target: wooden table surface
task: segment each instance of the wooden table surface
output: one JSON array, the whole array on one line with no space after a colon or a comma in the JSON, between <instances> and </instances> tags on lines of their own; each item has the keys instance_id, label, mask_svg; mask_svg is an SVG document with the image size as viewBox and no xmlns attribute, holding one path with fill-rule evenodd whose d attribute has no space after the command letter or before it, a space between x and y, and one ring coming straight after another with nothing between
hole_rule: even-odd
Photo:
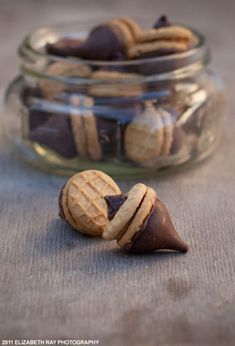
<instances>
[{"instance_id":1,"label":"wooden table surface","mask_svg":"<svg viewBox=\"0 0 235 346\"><path fill-rule=\"evenodd\" d=\"M115 250L114 244L84 237L73 231L57 217L57 199L59 190L66 179L43 174L23 164L1 134L0 139L0 297L0 339L22 339L26 338L41 339L100 339L100 345L235 345L235 143L234 98L235 88L234 80L235 62L234 36L235 30L235 2L227 0L186 0L107 1L52 1L0 0L0 92L2 97L9 81L18 73L16 49L23 36L33 28L49 23L101 15L128 14L154 18L165 12L174 20L198 28L206 35L213 54L213 68L218 71L226 83L229 105L229 114L226 120L223 138L217 153L203 164L187 171L156 180L152 179L144 182L157 189L159 195L166 203L181 234L191 246L188 255L169 255L129 256ZM120 182L122 189L127 190L133 183Z\"/></svg>"}]
</instances>

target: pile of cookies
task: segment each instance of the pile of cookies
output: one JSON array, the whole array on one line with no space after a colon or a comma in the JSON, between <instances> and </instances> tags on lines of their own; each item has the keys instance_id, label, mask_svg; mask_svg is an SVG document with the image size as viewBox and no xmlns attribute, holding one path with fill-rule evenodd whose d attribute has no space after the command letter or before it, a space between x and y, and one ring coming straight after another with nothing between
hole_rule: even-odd
<instances>
[{"instance_id":1,"label":"pile of cookies","mask_svg":"<svg viewBox=\"0 0 235 346\"><path fill-rule=\"evenodd\" d=\"M188 248L187 244L180 238L172 222L166 206L159 200L156 193L152 188L140 183L131 188L127 194L123 194L117 184L107 175L100 171L92 170L88 170L77 174L70 178L61 190L59 198L59 216L75 229L82 233L94 236L102 237L107 240L117 240L118 245L127 251L135 253L144 253L156 250L172 250L176 251L187 252Z\"/></svg>"},{"instance_id":2,"label":"pile of cookies","mask_svg":"<svg viewBox=\"0 0 235 346\"><path fill-rule=\"evenodd\" d=\"M148 29L141 28L139 24L130 17L122 17L113 19L92 29L88 36L84 41L80 40L66 38L47 45L46 49L49 54L65 57L71 56L81 58L87 60L115 61L137 59L141 59L163 55L174 54L183 52L195 46L197 42L197 38L190 29L182 26L171 24L165 16L161 16L156 22L152 28Z\"/></svg>"},{"instance_id":3,"label":"pile of cookies","mask_svg":"<svg viewBox=\"0 0 235 346\"><path fill-rule=\"evenodd\" d=\"M156 168L159 159L164 160L180 156L188 145L187 140L188 134L187 123L191 135L195 128L201 128L206 115L208 94L194 83L192 95L196 93L197 105L192 102L193 98L186 88L182 91L179 83L155 83L145 81L145 75L157 73L162 71L155 71L155 63L148 64L147 71L144 62L146 58L150 58L175 54L189 50L198 44L198 37L188 28L170 23L166 17L162 15L151 29L144 29L133 19L124 17L113 19L92 29L86 39L64 38L45 46L46 53L58 57L69 58L51 62L45 68L44 74L48 78L41 78L34 87L25 87L21 95L21 99L27 119L27 124L23 132L24 139L40 145L45 149L51 150L62 158L69 159L79 158L96 161L113 159L130 162L139 166ZM100 61L117 62L117 66L110 64L92 65L91 60ZM121 68L118 62L135 61L137 58L140 64L128 64ZM186 126L182 121L187 115ZM193 138L190 143L194 143L197 137ZM79 59L72 61L70 57ZM191 119L195 119L193 126Z\"/></svg>"}]
</instances>

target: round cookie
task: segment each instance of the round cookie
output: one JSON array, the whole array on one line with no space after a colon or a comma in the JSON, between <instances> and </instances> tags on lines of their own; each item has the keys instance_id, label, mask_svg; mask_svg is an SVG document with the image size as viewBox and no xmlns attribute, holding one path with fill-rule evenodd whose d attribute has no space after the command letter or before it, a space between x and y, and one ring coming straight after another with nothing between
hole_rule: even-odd
<instances>
[{"instance_id":1,"label":"round cookie","mask_svg":"<svg viewBox=\"0 0 235 346\"><path fill-rule=\"evenodd\" d=\"M137 44L129 48L128 53L128 57L131 59L152 57L160 55L174 54L182 52L192 47L194 41L195 43L194 35L191 30L184 27L176 26L164 26L156 29L154 28L140 32L138 36Z\"/></svg>"},{"instance_id":2,"label":"round cookie","mask_svg":"<svg viewBox=\"0 0 235 346\"><path fill-rule=\"evenodd\" d=\"M130 223L147 192L147 188L144 184L138 183L128 192L126 201L124 203L120 208L114 217L106 226L103 233L103 238L107 240L119 239L127 229Z\"/></svg>"},{"instance_id":3,"label":"round cookie","mask_svg":"<svg viewBox=\"0 0 235 346\"><path fill-rule=\"evenodd\" d=\"M137 114L132 123L127 126L125 133L124 141L125 147L125 151L128 158L133 161L144 165L144 163L156 159L161 153L162 148L164 139L164 125L162 121L161 115L155 108L151 103L148 103L143 113Z\"/></svg>"},{"instance_id":4,"label":"round cookie","mask_svg":"<svg viewBox=\"0 0 235 346\"><path fill-rule=\"evenodd\" d=\"M143 31L139 34L138 39L139 42L148 42L160 40L167 40L184 41L189 42L193 38L193 34L192 31L184 27L178 26L166 26L168 27L163 27L156 29L153 28L145 31Z\"/></svg>"},{"instance_id":5,"label":"round cookie","mask_svg":"<svg viewBox=\"0 0 235 346\"><path fill-rule=\"evenodd\" d=\"M79 153L81 158L89 157L93 160L100 160L102 156L101 147L99 142L98 131L95 117L91 108L93 107L94 103L93 99L89 97L82 95L75 95L70 98L70 103L74 108L71 109L71 123L75 142ZM77 110L75 107L78 107Z\"/></svg>"},{"instance_id":6,"label":"round cookie","mask_svg":"<svg viewBox=\"0 0 235 346\"><path fill-rule=\"evenodd\" d=\"M119 17L121 18L117 18L117 20L123 23L127 26L131 33L134 40L135 41L137 41L139 37L142 32L142 30L139 25L136 21L129 17Z\"/></svg>"},{"instance_id":7,"label":"round cookie","mask_svg":"<svg viewBox=\"0 0 235 346\"><path fill-rule=\"evenodd\" d=\"M83 63L75 63L67 62L69 63L58 61L57 61L48 66L46 73L51 76L73 77L77 77L86 78L90 76L91 72L91 68L87 65Z\"/></svg>"},{"instance_id":8,"label":"round cookie","mask_svg":"<svg viewBox=\"0 0 235 346\"><path fill-rule=\"evenodd\" d=\"M87 141L84 121L84 117L87 112L88 112L87 108L91 108L94 104L94 100L92 98L81 95L75 94L70 97L69 102L72 107L70 115L71 121L71 125L75 142L79 155L82 159L88 156L87 145ZM90 109L89 112L91 112Z\"/></svg>"},{"instance_id":9,"label":"round cookie","mask_svg":"<svg viewBox=\"0 0 235 346\"><path fill-rule=\"evenodd\" d=\"M163 55L180 53L186 50L187 49L187 45L184 41L180 42L182 41L159 40L159 41L150 42L137 44L129 48L128 53L128 58L131 59L145 58L159 55Z\"/></svg>"},{"instance_id":10,"label":"round cookie","mask_svg":"<svg viewBox=\"0 0 235 346\"><path fill-rule=\"evenodd\" d=\"M91 79L103 81L100 84L94 83L89 87L88 92L91 96L100 97L136 97L140 96L145 92L143 84L138 80L142 77L138 74L126 73L122 73L115 71L107 71L102 70L94 72L91 76Z\"/></svg>"},{"instance_id":11,"label":"round cookie","mask_svg":"<svg viewBox=\"0 0 235 346\"><path fill-rule=\"evenodd\" d=\"M105 227L108 223L107 212L107 207L103 196L120 194L121 192L116 183L106 174L100 171L92 170L88 170L74 175L67 183L62 192L62 207L66 220L76 229L83 233L95 236L101 236Z\"/></svg>"},{"instance_id":12,"label":"round cookie","mask_svg":"<svg viewBox=\"0 0 235 346\"><path fill-rule=\"evenodd\" d=\"M157 197L156 193L152 188L148 187L147 186L147 191L145 196L133 220L126 231L123 235L118 241L118 246L123 247L132 240L133 236L138 232L141 227L143 223L150 213L153 206ZM125 204L127 202L124 202L124 206Z\"/></svg>"},{"instance_id":13,"label":"round cookie","mask_svg":"<svg viewBox=\"0 0 235 346\"><path fill-rule=\"evenodd\" d=\"M90 67L85 64L76 64L60 62L55 62L48 66L45 74L50 76L52 79L47 79L43 78L43 79L39 81L39 86L43 94L47 99L51 99L57 94L63 92L66 88L66 84L59 80L58 77L73 77L88 78L91 73ZM54 76L55 80L52 80Z\"/></svg>"},{"instance_id":14,"label":"round cookie","mask_svg":"<svg viewBox=\"0 0 235 346\"><path fill-rule=\"evenodd\" d=\"M83 117L78 111L77 114L74 112L72 112L70 116L71 120L71 125L74 139L77 150L80 158L84 158L87 157L87 153L86 136L84 129L84 122Z\"/></svg>"},{"instance_id":15,"label":"round cookie","mask_svg":"<svg viewBox=\"0 0 235 346\"><path fill-rule=\"evenodd\" d=\"M125 23L118 19L113 19L108 23L114 31L118 36L123 43L126 50L129 46L130 46L134 44L134 38L131 31L127 25Z\"/></svg>"}]
</instances>

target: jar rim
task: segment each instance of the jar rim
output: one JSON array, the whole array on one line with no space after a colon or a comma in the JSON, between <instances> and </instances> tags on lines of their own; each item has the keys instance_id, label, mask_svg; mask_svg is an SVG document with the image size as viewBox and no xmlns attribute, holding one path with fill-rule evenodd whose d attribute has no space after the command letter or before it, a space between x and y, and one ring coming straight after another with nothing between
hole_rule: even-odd
<instances>
[{"instance_id":1,"label":"jar rim","mask_svg":"<svg viewBox=\"0 0 235 346\"><path fill-rule=\"evenodd\" d=\"M124 69L134 68L142 65L147 67L153 64L161 66L164 64L170 66L174 66L176 62L182 61L183 67L200 62L202 65L206 65L209 60L209 51L207 46L205 37L198 31L192 28L188 27L198 39L196 46L184 52L148 58L128 60L118 61L111 61L89 60L73 57L60 57L49 54L43 49L46 43L53 42L53 38L67 37L69 36L64 35L63 30L68 31L68 27L72 29L75 26L86 24L91 20L94 25L94 19L89 19L85 21L81 21L63 22L41 27L33 31L27 35L25 37L20 45L18 50L20 58L24 61L25 59L32 62L36 62L39 59L45 59L51 62L58 62L85 65L100 68L104 67L117 69L121 68ZM162 75L166 72L176 71L173 67L170 71L162 71L155 74ZM75 31L71 33L70 37L74 37ZM81 29L75 32L76 34L81 33ZM57 34L60 30L62 32L61 36ZM101 17L95 18L97 21Z\"/></svg>"}]
</instances>

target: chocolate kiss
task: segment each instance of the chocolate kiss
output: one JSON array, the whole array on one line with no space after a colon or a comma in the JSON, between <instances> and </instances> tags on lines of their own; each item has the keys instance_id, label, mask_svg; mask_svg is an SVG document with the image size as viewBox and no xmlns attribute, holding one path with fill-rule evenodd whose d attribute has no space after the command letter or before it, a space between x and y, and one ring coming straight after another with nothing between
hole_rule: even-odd
<instances>
[{"instance_id":1,"label":"chocolate kiss","mask_svg":"<svg viewBox=\"0 0 235 346\"><path fill-rule=\"evenodd\" d=\"M187 244L181 239L176 230L172 222L169 214L165 205L161 201L157 199L153 208L149 216L142 226L139 232L138 231L132 239L131 243L126 246L126 250L136 253L142 253L161 249L178 251L183 252L187 252L188 248Z\"/></svg>"},{"instance_id":2,"label":"chocolate kiss","mask_svg":"<svg viewBox=\"0 0 235 346\"><path fill-rule=\"evenodd\" d=\"M156 22L154 25L154 28L157 29L162 27L166 27L171 26L171 24L168 19L166 15L162 15Z\"/></svg>"},{"instance_id":3,"label":"chocolate kiss","mask_svg":"<svg viewBox=\"0 0 235 346\"><path fill-rule=\"evenodd\" d=\"M118 194L120 195L116 195L106 196L104 197L107 205L108 211L108 217L109 221L111 221L121 206L125 201L128 198L123 194Z\"/></svg>"},{"instance_id":4,"label":"chocolate kiss","mask_svg":"<svg viewBox=\"0 0 235 346\"><path fill-rule=\"evenodd\" d=\"M110 26L103 24L105 25L100 25L95 28L91 31L89 36L85 42L79 47L77 52L79 57L90 60L115 60L116 56L119 56L119 53L124 53L124 45L115 33Z\"/></svg>"}]
</instances>

